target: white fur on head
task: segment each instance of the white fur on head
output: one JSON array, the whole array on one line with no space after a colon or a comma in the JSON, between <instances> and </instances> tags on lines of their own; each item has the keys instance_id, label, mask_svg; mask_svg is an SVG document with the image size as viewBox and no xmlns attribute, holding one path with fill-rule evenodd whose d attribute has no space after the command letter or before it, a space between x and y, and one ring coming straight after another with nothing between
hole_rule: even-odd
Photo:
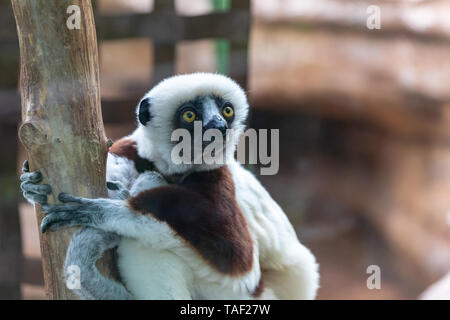
<instances>
[{"instance_id":1,"label":"white fur on head","mask_svg":"<svg viewBox=\"0 0 450 320\"><path fill-rule=\"evenodd\" d=\"M149 98L151 119L144 127L141 123L133 136L137 142L140 156L150 159L163 174L169 174L184 173L191 170L199 171L212 169L219 166L205 165L190 165L184 164L176 165L171 161L172 141L171 143L175 113L181 105L200 96L212 95L220 97L234 105L234 119L230 129L233 129L230 137L232 142L226 150L226 162L234 158L234 153L239 137L244 130L249 108L245 93L238 84L226 76L209 73L194 73L196 74L179 75L164 80L146 94L143 99Z\"/></svg>"}]
</instances>

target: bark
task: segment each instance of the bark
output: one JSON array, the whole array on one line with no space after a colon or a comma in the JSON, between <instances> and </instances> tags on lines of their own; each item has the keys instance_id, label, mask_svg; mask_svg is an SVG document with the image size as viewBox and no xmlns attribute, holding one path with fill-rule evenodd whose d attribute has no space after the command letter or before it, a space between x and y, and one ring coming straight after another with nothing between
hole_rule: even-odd
<instances>
[{"instance_id":1,"label":"bark","mask_svg":"<svg viewBox=\"0 0 450 320\"><path fill-rule=\"evenodd\" d=\"M85 197L97 197L106 196L105 169L107 146L101 114L100 98L97 41L91 2L87 0L60 0L50 3L46 0L12 0L19 38L21 57L21 74L22 124L19 130L19 136L27 151L31 170L40 170L44 177L44 183L49 183L53 189L53 194L49 198L50 203L57 201L57 195L62 191ZM63 278L63 264L67 247L73 230L45 234L40 236L46 291L50 299L77 299L75 295L66 288ZM81 29L71 30L65 24L70 15L66 12L69 5L78 5L81 13ZM112 264L109 256L101 264L107 275L111 275ZM39 206L35 206L39 224L42 218Z\"/></svg>"}]
</instances>

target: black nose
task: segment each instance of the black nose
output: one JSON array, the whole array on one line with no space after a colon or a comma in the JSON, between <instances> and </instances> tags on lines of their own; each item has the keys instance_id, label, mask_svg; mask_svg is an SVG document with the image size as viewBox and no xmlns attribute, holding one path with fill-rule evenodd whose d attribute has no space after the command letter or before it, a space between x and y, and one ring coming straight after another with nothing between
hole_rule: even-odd
<instances>
[{"instance_id":1,"label":"black nose","mask_svg":"<svg viewBox=\"0 0 450 320\"><path fill-rule=\"evenodd\" d=\"M203 127L203 134L206 130L211 129L218 129L225 137L226 131L228 129L228 125L226 121L225 121L219 117L215 117L206 124Z\"/></svg>"}]
</instances>

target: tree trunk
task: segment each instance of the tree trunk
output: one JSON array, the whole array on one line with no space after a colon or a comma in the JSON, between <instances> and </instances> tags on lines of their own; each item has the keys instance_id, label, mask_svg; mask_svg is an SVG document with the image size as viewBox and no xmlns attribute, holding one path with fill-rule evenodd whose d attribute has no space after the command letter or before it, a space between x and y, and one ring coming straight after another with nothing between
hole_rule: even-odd
<instances>
[{"instance_id":1,"label":"tree trunk","mask_svg":"<svg viewBox=\"0 0 450 320\"><path fill-rule=\"evenodd\" d=\"M105 176L105 166L107 147L101 115L99 85L98 56L96 34L91 4L89 0L59 0L50 2L46 0L12 0L19 38L21 57L21 73L22 123L19 132L19 136L27 151L30 162L30 170L40 170L44 177L44 183L49 183L53 188L53 193L49 198L50 203L55 202L60 191L86 197L99 197L106 196ZM50 299L77 299L75 295L67 289L63 277L63 264L67 247L73 230L40 235L46 291ZM66 12L69 5L76 5L80 8L81 28L70 30L65 23L71 15ZM106 275L111 275L112 264L109 256L107 260L103 260L103 269L107 270ZM35 206L39 224L42 218L39 206Z\"/></svg>"}]
</instances>

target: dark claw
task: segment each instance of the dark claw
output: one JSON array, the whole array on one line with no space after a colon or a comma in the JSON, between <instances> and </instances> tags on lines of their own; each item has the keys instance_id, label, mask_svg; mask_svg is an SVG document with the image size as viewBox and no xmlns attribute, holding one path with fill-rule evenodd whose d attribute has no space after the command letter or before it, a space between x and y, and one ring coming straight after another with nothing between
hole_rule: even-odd
<instances>
[{"instance_id":1,"label":"dark claw","mask_svg":"<svg viewBox=\"0 0 450 320\"><path fill-rule=\"evenodd\" d=\"M55 232L61 229L68 228L76 226L76 224L72 224L68 222L53 222L55 223L50 223L45 225L41 225L41 232L44 233L49 232L47 231Z\"/></svg>"},{"instance_id":2,"label":"dark claw","mask_svg":"<svg viewBox=\"0 0 450 320\"><path fill-rule=\"evenodd\" d=\"M45 216L41 223L41 232L44 233L48 231L55 231L62 228L74 227L75 226L87 225L89 218L82 214L76 215L72 212L61 211L63 212L54 212L49 214Z\"/></svg>"},{"instance_id":3,"label":"dark claw","mask_svg":"<svg viewBox=\"0 0 450 320\"><path fill-rule=\"evenodd\" d=\"M22 171L24 173L28 173L29 171L29 164L28 160L25 160L23 164Z\"/></svg>"},{"instance_id":4,"label":"dark claw","mask_svg":"<svg viewBox=\"0 0 450 320\"><path fill-rule=\"evenodd\" d=\"M119 184L116 182L114 182L108 181L107 184L106 183L108 189L113 191L118 190L120 189Z\"/></svg>"},{"instance_id":5,"label":"dark claw","mask_svg":"<svg viewBox=\"0 0 450 320\"><path fill-rule=\"evenodd\" d=\"M59 228L57 227L62 227L64 226L64 222L63 221L59 221L53 217L51 216L45 216L41 223L41 231L42 233L46 233L48 231L55 231Z\"/></svg>"},{"instance_id":6,"label":"dark claw","mask_svg":"<svg viewBox=\"0 0 450 320\"><path fill-rule=\"evenodd\" d=\"M56 230L58 226L62 227L70 221L68 220L64 221L64 217L66 216L64 212L49 214L46 217L45 216L41 223L41 232L44 233L48 231L52 231Z\"/></svg>"},{"instance_id":7,"label":"dark claw","mask_svg":"<svg viewBox=\"0 0 450 320\"><path fill-rule=\"evenodd\" d=\"M46 223L45 218L44 218L41 223L41 233L43 233L43 234L47 232L51 225L50 223Z\"/></svg>"}]
</instances>

